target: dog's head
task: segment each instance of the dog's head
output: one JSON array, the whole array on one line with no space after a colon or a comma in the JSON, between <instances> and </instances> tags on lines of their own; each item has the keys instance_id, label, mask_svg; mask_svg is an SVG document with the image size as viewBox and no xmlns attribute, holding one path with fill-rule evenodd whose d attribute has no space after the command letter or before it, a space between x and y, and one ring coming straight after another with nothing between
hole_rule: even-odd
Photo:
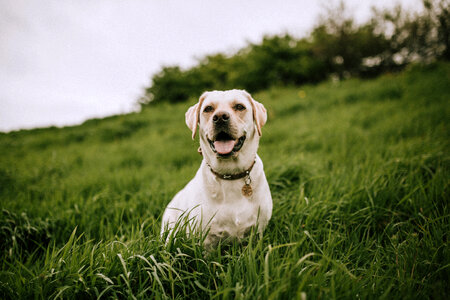
<instances>
[{"instance_id":1,"label":"dog's head","mask_svg":"<svg viewBox=\"0 0 450 300\"><path fill-rule=\"evenodd\" d=\"M266 110L262 104L254 100L248 92L241 90L230 90L228 91L218 91L206 92L199 98L199 102L187 110L186 115L186 123L192 132L192 138L194 138L197 131L197 124L199 129L200 143L203 154L210 165L218 171L227 172L235 172L247 167L252 163L255 157L261 133L261 128L265 123L267 119L267 115Z\"/></svg>"}]
</instances>

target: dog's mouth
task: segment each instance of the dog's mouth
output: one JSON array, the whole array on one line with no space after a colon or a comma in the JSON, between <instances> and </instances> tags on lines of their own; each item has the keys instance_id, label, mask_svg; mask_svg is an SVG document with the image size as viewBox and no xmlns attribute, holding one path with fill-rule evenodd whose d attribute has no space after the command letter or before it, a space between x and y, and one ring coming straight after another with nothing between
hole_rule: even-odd
<instances>
[{"instance_id":1,"label":"dog's mouth","mask_svg":"<svg viewBox=\"0 0 450 300\"><path fill-rule=\"evenodd\" d=\"M222 157L226 157L230 156L239 151L242 147L247 136L244 135L237 139L235 139L229 134L225 132L220 132L215 136L214 140L210 140L208 137L208 141L213 152L217 153L217 155Z\"/></svg>"}]
</instances>

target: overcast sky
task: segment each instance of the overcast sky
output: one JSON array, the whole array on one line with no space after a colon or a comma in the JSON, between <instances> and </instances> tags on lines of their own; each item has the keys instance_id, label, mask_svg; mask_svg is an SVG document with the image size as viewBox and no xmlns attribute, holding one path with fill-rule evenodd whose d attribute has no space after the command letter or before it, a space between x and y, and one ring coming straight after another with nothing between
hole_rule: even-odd
<instances>
[{"instance_id":1,"label":"overcast sky","mask_svg":"<svg viewBox=\"0 0 450 300\"><path fill-rule=\"evenodd\" d=\"M297 36L305 36L316 22L318 14L323 11L323 5L333 1L296 0L269 1L255 0L203 0L178 1L160 0L147 1L129 0L84 0L27 1L17 0L0 0L0 131L55 125L59 126L77 124L89 118L128 112L135 108L135 104L151 77L162 65L175 64L186 66L192 65L197 57L217 52L233 52L250 42L259 42L264 34L291 33ZM355 12L357 20L361 21L369 18L371 6L392 7L392 0L346 0L347 5ZM402 0L403 5L413 8L420 7L420 0Z\"/></svg>"}]
</instances>

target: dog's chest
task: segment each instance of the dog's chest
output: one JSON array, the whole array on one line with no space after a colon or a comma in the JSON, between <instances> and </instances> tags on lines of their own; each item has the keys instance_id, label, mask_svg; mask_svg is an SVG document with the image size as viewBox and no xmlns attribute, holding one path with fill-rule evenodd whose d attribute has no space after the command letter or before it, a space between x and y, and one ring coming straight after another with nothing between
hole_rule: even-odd
<instances>
[{"instance_id":1,"label":"dog's chest","mask_svg":"<svg viewBox=\"0 0 450 300\"><path fill-rule=\"evenodd\" d=\"M258 211L258 206L251 202L251 200L241 196L241 199L233 201L230 203L223 203L210 207L210 212L213 216L210 225L210 234L220 238L229 237L233 237L242 238L257 221Z\"/></svg>"}]
</instances>

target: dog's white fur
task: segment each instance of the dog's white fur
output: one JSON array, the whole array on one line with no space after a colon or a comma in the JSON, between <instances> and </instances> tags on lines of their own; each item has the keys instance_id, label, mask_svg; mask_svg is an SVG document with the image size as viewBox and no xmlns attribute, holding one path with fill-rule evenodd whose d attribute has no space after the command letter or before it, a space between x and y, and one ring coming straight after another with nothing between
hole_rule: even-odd
<instances>
[{"instance_id":1,"label":"dog's white fur","mask_svg":"<svg viewBox=\"0 0 450 300\"><path fill-rule=\"evenodd\" d=\"M201 96L198 103L191 107L186 113L186 123L192 132L192 139L196 134L198 125L203 160L200 167L195 176L181 191L177 193L164 212L162 223L161 235L167 230L172 230L181 216L188 213L194 229L210 230L205 242L206 245L213 245L220 239L225 237L240 238L253 226L258 225L258 230L261 234L271 218L272 210L272 200L270 190L263 169L263 163L256 153L261 133L261 128L266 122L267 114L263 105L252 98L246 91L240 90L206 92ZM215 113L229 112L229 132L236 138L247 136L241 149L229 157L224 158L215 153L208 142L217 132L212 120ZM233 180L224 180L212 173L211 168L216 172L222 174L236 174L244 172L250 168L254 161L255 163L250 173L252 196L243 196L242 189L245 183L244 178ZM236 104L241 104L246 108L241 111L236 110ZM214 110L208 113L203 110L210 105Z\"/></svg>"}]
</instances>

